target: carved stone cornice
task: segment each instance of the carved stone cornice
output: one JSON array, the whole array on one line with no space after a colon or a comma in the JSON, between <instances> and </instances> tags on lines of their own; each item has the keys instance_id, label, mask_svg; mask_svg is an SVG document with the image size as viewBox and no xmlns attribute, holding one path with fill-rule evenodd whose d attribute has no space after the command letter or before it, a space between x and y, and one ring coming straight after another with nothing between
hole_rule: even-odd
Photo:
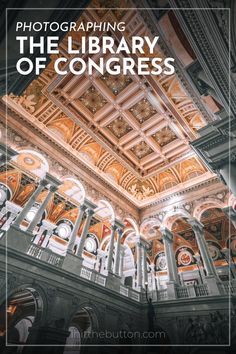
<instances>
[{"instance_id":1,"label":"carved stone cornice","mask_svg":"<svg viewBox=\"0 0 236 354\"><path fill-rule=\"evenodd\" d=\"M49 139L48 136L45 136L43 130L37 129L29 124L25 119L24 122L24 126L28 131L29 140L25 139L25 132L22 131L16 122L18 122L22 126L23 117L19 122L19 115L12 111L8 110L8 133L10 133L12 127L14 131L17 131L17 136L22 136L21 146L27 146L31 145L33 149L40 149L46 157L50 161L52 166L56 167L56 173L63 176L68 175L74 176L79 179L84 186L87 194L93 198L96 194L96 199L105 199L113 205L115 210L121 219L128 214L138 220L139 216L139 211L133 204L114 188L107 183L90 169L87 165L83 165L73 157L68 150L62 148L61 145L57 144ZM0 102L0 119L5 125L5 113L3 104ZM68 165L68 159L72 162ZM31 144L33 140L34 145ZM17 142L13 143L17 145Z\"/></svg>"},{"instance_id":2,"label":"carved stone cornice","mask_svg":"<svg viewBox=\"0 0 236 354\"><path fill-rule=\"evenodd\" d=\"M236 151L236 120L223 119L223 120L215 122L212 124L200 130L201 137L197 139L191 143L197 154L207 163L209 167L215 171L219 169L226 164L228 164L235 161Z\"/></svg>"},{"instance_id":3,"label":"carved stone cornice","mask_svg":"<svg viewBox=\"0 0 236 354\"><path fill-rule=\"evenodd\" d=\"M188 8L188 10L174 10L176 16L198 59L202 67L206 74L210 79L217 95L222 102L227 111L229 107L229 49L217 23L214 16L214 10L210 11L204 11L205 8L210 8L208 2L204 0L197 1L183 0L169 0L171 7L176 8ZM230 91L231 95L231 110L235 115L236 111L236 88L232 79ZM206 28L211 28L211 31L206 31ZM204 9L199 11L198 8Z\"/></svg>"},{"instance_id":4,"label":"carved stone cornice","mask_svg":"<svg viewBox=\"0 0 236 354\"><path fill-rule=\"evenodd\" d=\"M174 196L171 203L171 199L164 202L159 201L153 205L147 208L141 210L140 218L142 223L147 220L158 219L161 224L166 214L170 209L174 211L178 211L178 209L185 210L189 213L192 214L194 208L196 204L200 202L204 203L207 199L212 198L221 202L223 201L228 191L220 181L217 177L211 184L206 184L202 186L197 190L186 193L183 199L180 195L178 199ZM203 189L208 191L206 198L204 195Z\"/></svg>"}]
</instances>

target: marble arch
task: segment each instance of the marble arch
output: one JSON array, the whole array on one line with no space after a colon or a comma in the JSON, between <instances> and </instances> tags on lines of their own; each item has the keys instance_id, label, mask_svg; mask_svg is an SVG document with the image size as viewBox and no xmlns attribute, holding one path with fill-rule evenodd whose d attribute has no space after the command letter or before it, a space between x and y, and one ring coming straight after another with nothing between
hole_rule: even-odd
<instances>
[{"instance_id":1,"label":"marble arch","mask_svg":"<svg viewBox=\"0 0 236 354\"><path fill-rule=\"evenodd\" d=\"M138 226L135 220L131 218L127 218L124 220L127 220L132 226L134 230L136 235L139 235L140 231Z\"/></svg>"},{"instance_id":2,"label":"marble arch","mask_svg":"<svg viewBox=\"0 0 236 354\"><path fill-rule=\"evenodd\" d=\"M95 213L100 216L104 219L106 218L110 221L113 222L111 221L115 220L115 213L112 206L111 205L108 201L104 200L100 200L98 203L98 207L95 209Z\"/></svg>"},{"instance_id":3,"label":"marble arch","mask_svg":"<svg viewBox=\"0 0 236 354\"><path fill-rule=\"evenodd\" d=\"M67 195L71 197L77 201L81 203L83 202L86 196L85 190L83 184L78 180L72 177L66 177L62 179L63 184L59 187L59 191L62 191Z\"/></svg>"},{"instance_id":4,"label":"marble arch","mask_svg":"<svg viewBox=\"0 0 236 354\"><path fill-rule=\"evenodd\" d=\"M101 242L99 248L99 250L101 250L105 251L107 248L109 243L110 237L110 235L106 236Z\"/></svg>"},{"instance_id":5,"label":"marble arch","mask_svg":"<svg viewBox=\"0 0 236 354\"><path fill-rule=\"evenodd\" d=\"M193 217L200 221L202 215L206 210L214 208L218 208L222 209L228 205L218 199L214 198L208 198L203 201L204 202L199 201L195 207L193 211Z\"/></svg>"},{"instance_id":6,"label":"marble arch","mask_svg":"<svg viewBox=\"0 0 236 354\"><path fill-rule=\"evenodd\" d=\"M170 230L171 230L175 221L180 218L191 219L192 217L186 210L182 209L178 209L177 211L171 211L166 214L163 220L162 225Z\"/></svg>"},{"instance_id":7,"label":"marble arch","mask_svg":"<svg viewBox=\"0 0 236 354\"><path fill-rule=\"evenodd\" d=\"M125 243L130 234L133 234L134 232L133 228L126 228L123 233L121 239L122 242L123 240L123 245Z\"/></svg>"},{"instance_id":8,"label":"marble arch","mask_svg":"<svg viewBox=\"0 0 236 354\"><path fill-rule=\"evenodd\" d=\"M160 227L161 225L161 221L156 217L154 218L150 218L146 219L141 223L140 228L140 232L143 234L145 234L149 232L152 228L156 226L156 227Z\"/></svg>"},{"instance_id":9,"label":"marble arch","mask_svg":"<svg viewBox=\"0 0 236 354\"><path fill-rule=\"evenodd\" d=\"M33 299L34 299L35 311L35 321L43 323L45 318L47 314L48 306L48 301L45 290L42 286L36 283L30 283L26 284L26 283L12 289L6 294L0 298L0 307L4 306L6 299L8 303L16 294L18 294L24 291L30 293Z\"/></svg>"}]
</instances>

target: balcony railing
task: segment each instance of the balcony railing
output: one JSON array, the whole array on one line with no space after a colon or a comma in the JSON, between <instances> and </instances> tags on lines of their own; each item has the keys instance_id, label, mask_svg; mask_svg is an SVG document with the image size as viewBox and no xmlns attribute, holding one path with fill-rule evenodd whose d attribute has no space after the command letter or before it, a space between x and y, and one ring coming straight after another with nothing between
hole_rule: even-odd
<instances>
[{"instance_id":1,"label":"balcony railing","mask_svg":"<svg viewBox=\"0 0 236 354\"><path fill-rule=\"evenodd\" d=\"M177 294L177 298L186 298L191 297L188 295L190 295L188 291L188 288L185 286L180 286L182 287L177 287L176 290Z\"/></svg>"},{"instance_id":2,"label":"balcony railing","mask_svg":"<svg viewBox=\"0 0 236 354\"><path fill-rule=\"evenodd\" d=\"M198 284L200 285L196 285L194 286L196 297L207 296L209 295L207 284Z\"/></svg>"},{"instance_id":3,"label":"balcony railing","mask_svg":"<svg viewBox=\"0 0 236 354\"><path fill-rule=\"evenodd\" d=\"M235 282L231 282L225 281L226 282L222 282L223 287L225 292L227 295L232 294L236 294L236 284Z\"/></svg>"},{"instance_id":4,"label":"balcony railing","mask_svg":"<svg viewBox=\"0 0 236 354\"><path fill-rule=\"evenodd\" d=\"M55 266L60 267L62 266L64 257L57 254L53 252L49 249L47 248L43 248L37 245L33 244L31 244L28 249L27 254L31 256L46 262L50 264Z\"/></svg>"},{"instance_id":5,"label":"balcony railing","mask_svg":"<svg viewBox=\"0 0 236 354\"><path fill-rule=\"evenodd\" d=\"M111 286L107 279L110 277L100 273L93 269L85 267L84 265L78 267L78 274L74 273L79 277L85 279L100 286L105 287L113 291L117 292L121 295L138 302L142 301L146 301L145 291L138 292L138 291L122 284L119 278L115 279L116 286ZM28 246L20 250L29 256L58 268L63 268L70 272L70 268L67 269L63 266L67 256L60 255L47 248L42 247L32 243L32 236L28 235L24 239L25 231L18 229L19 235L16 235L16 230L13 230L12 234L18 243L21 236ZM153 298L154 301L180 300L189 298L204 297L211 295L213 295L207 283L203 284L186 286L176 286L174 297L172 292L171 297L167 289L162 289L154 291L150 294ZM236 296L236 281L234 278L231 283L227 281L223 282L219 282L219 295L226 295L230 294ZM1 239L0 243L5 244ZM11 229L7 232L11 234ZM75 262L78 260L75 256Z\"/></svg>"},{"instance_id":6,"label":"balcony railing","mask_svg":"<svg viewBox=\"0 0 236 354\"><path fill-rule=\"evenodd\" d=\"M157 300L160 301L167 300L168 298L167 293L167 289L160 289L162 290L158 290L157 293Z\"/></svg>"}]
</instances>

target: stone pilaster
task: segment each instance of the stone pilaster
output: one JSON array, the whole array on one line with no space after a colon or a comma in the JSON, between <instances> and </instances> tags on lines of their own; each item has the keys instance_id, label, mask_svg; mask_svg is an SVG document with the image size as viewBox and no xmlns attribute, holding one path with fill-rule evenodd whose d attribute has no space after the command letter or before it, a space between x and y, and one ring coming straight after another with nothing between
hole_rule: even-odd
<instances>
[{"instance_id":1,"label":"stone pilaster","mask_svg":"<svg viewBox=\"0 0 236 354\"><path fill-rule=\"evenodd\" d=\"M137 265L137 287L140 291L142 287L142 256L141 243L140 241L136 243L137 261L136 259Z\"/></svg>"},{"instance_id":2,"label":"stone pilaster","mask_svg":"<svg viewBox=\"0 0 236 354\"><path fill-rule=\"evenodd\" d=\"M206 240L205 239L203 227L205 226L195 219L190 219L189 222L191 225L194 232L200 253L202 258L203 264L207 274L207 276L205 276L205 280L208 286L208 290L211 295L218 295L220 292L220 281L217 274L213 261L210 255Z\"/></svg>"},{"instance_id":3,"label":"stone pilaster","mask_svg":"<svg viewBox=\"0 0 236 354\"><path fill-rule=\"evenodd\" d=\"M120 260L121 256L121 239L123 232L123 230L122 229L118 229L117 236L116 250L115 255L114 272L117 275L119 275Z\"/></svg>"},{"instance_id":4,"label":"stone pilaster","mask_svg":"<svg viewBox=\"0 0 236 354\"><path fill-rule=\"evenodd\" d=\"M179 280L177 267L173 246L173 235L171 231L164 227L162 227L160 231L161 231L163 238L165 253L167 265L168 279L169 282L174 282L175 284L179 284Z\"/></svg>"},{"instance_id":5,"label":"stone pilaster","mask_svg":"<svg viewBox=\"0 0 236 354\"><path fill-rule=\"evenodd\" d=\"M143 284L145 289L147 282L148 284L148 280L147 263L147 252L146 245L142 245L142 253L143 253L142 257L142 261L143 275Z\"/></svg>"},{"instance_id":6,"label":"stone pilaster","mask_svg":"<svg viewBox=\"0 0 236 354\"><path fill-rule=\"evenodd\" d=\"M85 211L87 208L85 204L82 204L79 206L77 218L73 229L71 234L67 250L67 253L73 253L73 251L77 235L82 222L82 221Z\"/></svg>"},{"instance_id":7,"label":"stone pilaster","mask_svg":"<svg viewBox=\"0 0 236 354\"><path fill-rule=\"evenodd\" d=\"M201 255L205 270L206 270L207 275L217 277L217 275L215 267L212 259L210 255L206 240L205 241L204 230L204 225L195 219L190 219L189 222L195 235L197 244Z\"/></svg>"},{"instance_id":8,"label":"stone pilaster","mask_svg":"<svg viewBox=\"0 0 236 354\"><path fill-rule=\"evenodd\" d=\"M76 253L78 257L82 257L82 253L83 253L84 246L87 236L90 226L92 218L94 214L94 212L95 206L92 208L87 209L86 214L87 215L84 226L82 233L80 237L80 240L78 248L77 253Z\"/></svg>"}]
</instances>

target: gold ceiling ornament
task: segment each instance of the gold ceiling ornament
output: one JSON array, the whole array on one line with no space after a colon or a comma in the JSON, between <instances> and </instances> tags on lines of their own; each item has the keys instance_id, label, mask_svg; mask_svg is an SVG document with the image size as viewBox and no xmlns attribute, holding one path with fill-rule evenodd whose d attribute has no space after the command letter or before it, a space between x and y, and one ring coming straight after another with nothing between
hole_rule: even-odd
<instances>
[{"instance_id":1,"label":"gold ceiling ornament","mask_svg":"<svg viewBox=\"0 0 236 354\"><path fill-rule=\"evenodd\" d=\"M147 182L143 182L139 180L135 180L137 181L131 185L128 190L129 190L130 194L131 194L138 200L143 200L155 194L154 190L153 189Z\"/></svg>"},{"instance_id":2,"label":"gold ceiling ornament","mask_svg":"<svg viewBox=\"0 0 236 354\"><path fill-rule=\"evenodd\" d=\"M27 88L24 92L24 94L27 98L29 100L33 101L33 106L34 110L31 112L29 113L33 113L37 111L47 100L46 96L42 93L42 89L43 87L42 82L41 84L39 80L33 80L32 82Z\"/></svg>"},{"instance_id":3,"label":"gold ceiling ornament","mask_svg":"<svg viewBox=\"0 0 236 354\"><path fill-rule=\"evenodd\" d=\"M146 98L143 98L142 100L138 102L132 107L129 110L137 120L141 123L142 123L147 120L152 116L158 112L154 109L154 108Z\"/></svg>"},{"instance_id":4,"label":"gold ceiling ornament","mask_svg":"<svg viewBox=\"0 0 236 354\"><path fill-rule=\"evenodd\" d=\"M161 147L162 147L168 144L176 139L177 139L177 137L173 131L167 126L165 127L154 134L153 137Z\"/></svg>"},{"instance_id":5,"label":"gold ceiling ornament","mask_svg":"<svg viewBox=\"0 0 236 354\"><path fill-rule=\"evenodd\" d=\"M28 96L24 95L20 96L16 96L12 93L8 96L13 99L13 101L20 105L27 111L32 114L33 113L35 112L35 108L36 104L35 99L35 95L32 94Z\"/></svg>"},{"instance_id":6,"label":"gold ceiling ornament","mask_svg":"<svg viewBox=\"0 0 236 354\"><path fill-rule=\"evenodd\" d=\"M138 159L140 159L148 155L154 151L150 148L150 146L144 141L143 141L139 143L138 144L131 148L131 150L135 155Z\"/></svg>"},{"instance_id":7,"label":"gold ceiling ornament","mask_svg":"<svg viewBox=\"0 0 236 354\"><path fill-rule=\"evenodd\" d=\"M119 117L116 119L106 127L118 138L120 138L122 137L132 130L132 127L125 121L123 117Z\"/></svg>"},{"instance_id":8,"label":"gold ceiling ornament","mask_svg":"<svg viewBox=\"0 0 236 354\"><path fill-rule=\"evenodd\" d=\"M171 77L161 76L156 79L156 86L163 93L161 98L158 90L154 88L150 79L118 75L114 76L107 74L89 77L85 75L77 76L69 75L63 79L52 73L53 63L57 57L63 55L67 39L66 36L59 45L59 55L51 56L51 61L38 77L27 89L22 97L15 97L13 103L8 99L13 109L34 125L35 131L41 131L58 145L63 144L63 148L68 150L73 156L87 165L100 178L114 186L126 197L135 203L137 198L145 199L144 195L149 195L149 189L154 191L153 198L163 191L178 185L182 188L181 183L202 173L206 173L207 169L199 162L197 167L192 170L189 166L196 165L196 161L192 160L188 161L191 150L187 143L196 136L193 132L206 124L205 120L189 93L185 91L184 87L177 75ZM102 11L90 11L85 10L79 22L111 22L115 17L124 15L124 22L127 17L127 10L124 14L111 10L103 10L99 0L96 7ZM123 33L127 40L135 33L136 29L148 36L152 35L146 23L138 9L134 8ZM163 172L167 171L174 167L173 177L164 178ZM75 127L67 121L63 119L63 115L75 122ZM158 47L158 56L165 58L162 49ZM176 129L172 131L170 124L170 115ZM150 93L146 97L146 92L152 92L156 101L151 98ZM31 113L33 119L31 122L29 116L24 110ZM132 181L136 181L136 186L131 186ZM110 176L115 176L116 181L111 180ZM46 97L46 103L39 100ZM15 102L21 106L18 111ZM137 178L142 181L137 186ZM51 134L50 128L57 134ZM145 187L145 193L142 186L145 181ZM57 116L62 113L62 120ZM171 141L175 141L168 146Z\"/></svg>"},{"instance_id":9,"label":"gold ceiling ornament","mask_svg":"<svg viewBox=\"0 0 236 354\"><path fill-rule=\"evenodd\" d=\"M71 138L73 135L75 127L75 122L72 120L68 118L67 118L64 114L59 117L51 122L52 123L47 124L47 127L59 137L57 138L60 138L65 141L69 142Z\"/></svg>"},{"instance_id":10,"label":"gold ceiling ornament","mask_svg":"<svg viewBox=\"0 0 236 354\"><path fill-rule=\"evenodd\" d=\"M90 112L94 114L95 113L104 106L107 102L105 98L96 90L94 86L91 86L79 99L90 111Z\"/></svg>"},{"instance_id":11,"label":"gold ceiling ornament","mask_svg":"<svg viewBox=\"0 0 236 354\"><path fill-rule=\"evenodd\" d=\"M108 88L112 91L115 96L117 95L127 87L132 81L132 80L129 76L125 75L111 75L106 72L101 78Z\"/></svg>"}]
</instances>

